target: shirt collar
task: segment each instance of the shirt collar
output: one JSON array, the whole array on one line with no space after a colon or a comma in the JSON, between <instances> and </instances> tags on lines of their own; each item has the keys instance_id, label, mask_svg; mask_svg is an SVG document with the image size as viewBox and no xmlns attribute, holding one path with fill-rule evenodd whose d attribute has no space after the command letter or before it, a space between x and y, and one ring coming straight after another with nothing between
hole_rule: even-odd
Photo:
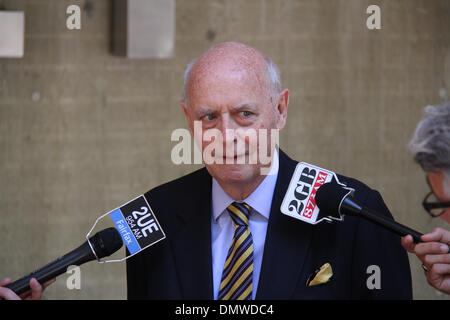
<instances>
[{"instance_id":1,"label":"shirt collar","mask_svg":"<svg viewBox=\"0 0 450 320\"><path fill-rule=\"evenodd\" d=\"M246 199L241 200L250 206L257 212L267 219L269 219L270 212L273 195L275 188L278 175L279 165L279 157L277 148L275 148L272 165L269 173L258 186ZM219 217L231 203L236 201L226 193L221 187L214 177L212 180L212 208L214 221L216 221Z\"/></svg>"}]
</instances>

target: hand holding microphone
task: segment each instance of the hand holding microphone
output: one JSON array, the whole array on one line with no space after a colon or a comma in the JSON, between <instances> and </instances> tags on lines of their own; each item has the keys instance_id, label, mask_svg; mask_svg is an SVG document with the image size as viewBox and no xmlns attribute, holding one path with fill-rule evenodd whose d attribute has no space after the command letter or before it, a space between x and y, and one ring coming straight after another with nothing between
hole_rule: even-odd
<instances>
[{"instance_id":1,"label":"hand holding microphone","mask_svg":"<svg viewBox=\"0 0 450 320\"><path fill-rule=\"evenodd\" d=\"M317 191L315 198L316 203L319 209L331 214L338 213L341 215L346 215L357 216L370 221L403 237L410 235L415 243L423 242L422 234L391 219L379 213L364 206L348 193L349 191L336 183L329 182L322 185ZM447 245L446 249L449 250Z\"/></svg>"},{"instance_id":2,"label":"hand holding microphone","mask_svg":"<svg viewBox=\"0 0 450 320\"><path fill-rule=\"evenodd\" d=\"M122 261L134 255L160 241L165 239L165 234L144 195L141 195L119 207L99 217L96 221L86 237L88 237L100 219L109 216L115 224L116 228L112 227L102 230L97 233L79 247L54 261L26 276L10 284L10 279L4 279L0 284L0 298L13 299L26 298L39 299L42 292L45 287L50 284L55 277L65 272L70 265L74 265L78 266L88 261L97 260L100 262L117 262ZM111 255L120 249L125 241L129 255L125 258L116 260L104 261L99 260ZM39 283L44 283L43 288Z\"/></svg>"},{"instance_id":3,"label":"hand holding microphone","mask_svg":"<svg viewBox=\"0 0 450 320\"><path fill-rule=\"evenodd\" d=\"M29 281L30 290L24 293L19 296L12 290L6 286L13 281L9 278L4 278L0 283L0 299L13 300L40 300L43 292L45 289L47 287L57 280L53 279L47 282L42 285L34 278Z\"/></svg>"},{"instance_id":4,"label":"hand holding microphone","mask_svg":"<svg viewBox=\"0 0 450 320\"><path fill-rule=\"evenodd\" d=\"M402 246L409 252L415 254L422 263L422 267L425 271L425 275L429 284L435 288L445 293L450 294L450 254L448 251L448 244L450 244L450 231L439 228L433 229L433 231L422 236L423 242L415 244L409 235L402 238Z\"/></svg>"},{"instance_id":5,"label":"hand holding microphone","mask_svg":"<svg viewBox=\"0 0 450 320\"><path fill-rule=\"evenodd\" d=\"M317 191L315 198L316 203L320 210L330 214L348 215L357 216L370 221L395 233L402 236L402 245L408 252L416 254L421 261L429 284L441 291L450 294L450 252L449 248L450 240L450 232L441 228L437 228L432 232L424 235L397 222L377 212L365 207L350 195L349 191L336 183L330 182L322 185Z\"/></svg>"},{"instance_id":6,"label":"hand holding microphone","mask_svg":"<svg viewBox=\"0 0 450 320\"><path fill-rule=\"evenodd\" d=\"M62 273L66 272L68 266L73 265L80 265L89 261L109 256L120 249L123 244L121 236L116 229L111 227L103 230L94 235L90 239L74 250L26 276L14 282L9 283L9 279L4 279L0 284L0 297L8 299L18 299L20 294L24 298L39 299L42 292L45 287L52 283L54 278ZM43 288L39 283L45 283Z\"/></svg>"}]
</instances>

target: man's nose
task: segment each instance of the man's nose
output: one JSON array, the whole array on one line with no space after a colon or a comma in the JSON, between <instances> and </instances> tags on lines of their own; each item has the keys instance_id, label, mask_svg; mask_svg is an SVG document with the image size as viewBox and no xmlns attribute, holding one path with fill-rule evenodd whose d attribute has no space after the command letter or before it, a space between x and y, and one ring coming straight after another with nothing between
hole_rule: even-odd
<instances>
[{"instance_id":1,"label":"man's nose","mask_svg":"<svg viewBox=\"0 0 450 320\"><path fill-rule=\"evenodd\" d=\"M232 142L236 140L235 131L239 126L236 123L229 115L230 114L226 114L222 116L222 120L220 123L220 128L218 128L220 131L222 135L224 143L228 141L228 142Z\"/></svg>"}]
</instances>

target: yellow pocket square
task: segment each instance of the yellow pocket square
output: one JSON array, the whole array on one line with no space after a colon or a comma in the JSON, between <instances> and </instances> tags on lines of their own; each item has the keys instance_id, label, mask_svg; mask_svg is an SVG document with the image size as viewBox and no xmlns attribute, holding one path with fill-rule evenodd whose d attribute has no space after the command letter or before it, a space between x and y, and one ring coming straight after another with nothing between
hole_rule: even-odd
<instances>
[{"instance_id":1,"label":"yellow pocket square","mask_svg":"<svg viewBox=\"0 0 450 320\"><path fill-rule=\"evenodd\" d=\"M308 277L308 279L306 283L306 286L313 286L326 283L330 281L330 280L333 275L332 266L328 263L323 264L321 267Z\"/></svg>"}]
</instances>

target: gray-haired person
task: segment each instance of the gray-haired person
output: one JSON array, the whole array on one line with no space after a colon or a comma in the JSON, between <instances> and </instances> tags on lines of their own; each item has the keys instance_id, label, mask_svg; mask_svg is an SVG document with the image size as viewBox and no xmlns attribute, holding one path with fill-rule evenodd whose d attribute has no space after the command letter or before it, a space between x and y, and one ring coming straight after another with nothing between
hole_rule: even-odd
<instances>
[{"instance_id":1,"label":"gray-haired person","mask_svg":"<svg viewBox=\"0 0 450 320\"><path fill-rule=\"evenodd\" d=\"M431 190L426 196L423 202L424 209L433 217L439 217L450 224L450 101L441 105L425 107L426 116L419 122L409 146L415 160L425 172L427 182ZM435 288L450 295L450 255L447 248L450 243L450 231L441 228L437 228L431 232L422 236L423 242L415 245L410 234L402 239L402 245L409 252L415 254L421 261L429 284Z\"/></svg>"}]
</instances>

